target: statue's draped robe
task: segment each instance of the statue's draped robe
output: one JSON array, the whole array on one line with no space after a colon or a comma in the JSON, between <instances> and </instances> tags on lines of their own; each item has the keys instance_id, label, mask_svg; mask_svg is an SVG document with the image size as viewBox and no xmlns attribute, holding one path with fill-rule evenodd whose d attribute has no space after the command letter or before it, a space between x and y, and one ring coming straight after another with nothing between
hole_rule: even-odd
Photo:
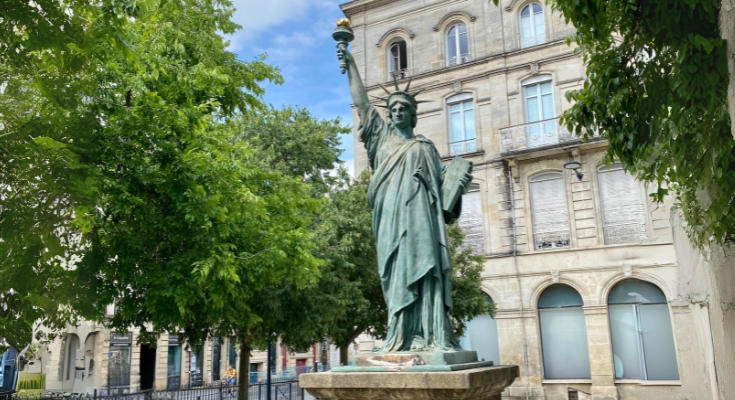
<instances>
[{"instance_id":1,"label":"statue's draped robe","mask_svg":"<svg viewBox=\"0 0 735 400\"><path fill-rule=\"evenodd\" d=\"M452 270L445 223L457 218L461 210L461 201L450 214L443 211L442 196L443 163L433 143L421 136L408 139L398 136L391 121L383 121L374 108L370 107L362 117L358 136L365 145L374 174L368 189L368 201L373 210L373 228L378 256L378 268L389 315L389 325L385 346L377 350L383 352L417 350L448 351L460 348L452 329L450 318L452 303L450 287Z\"/></svg>"}]
</instances>

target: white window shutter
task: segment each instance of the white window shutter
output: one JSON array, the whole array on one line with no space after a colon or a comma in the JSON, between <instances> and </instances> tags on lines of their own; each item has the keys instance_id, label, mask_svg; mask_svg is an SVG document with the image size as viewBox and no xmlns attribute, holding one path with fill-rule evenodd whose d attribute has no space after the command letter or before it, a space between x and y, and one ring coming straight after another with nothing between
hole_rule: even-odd
<instances>
[{"instance_id":1,"label":"white window shutter","mask_svg":"<svg viewBox=\"0 0 735 400\"><path fill-rule=\"evenodd\" d=\"M615 170L602 170L598 175L600 195L602 206L602 215L605 244L618 244L641 241L646 238L646 224L645 207L641 194L640 185L635 178L621 169Z\"/></svg>"},{"instance_id":2,"label":"white window shutter","mask_svg":"<svg viewBox=\"0 0 735 400\"><path fill-rule=\"evenodd\" d=\"M474 253L480 255L485 255L484 242L484 232L482 208L481 195L481 191L472 191L463 196L462 203L462 212L460 217L458 223L465 236L464 245L472 248Z\"/></svg>"},{"instance_id":3,"label":"white window shutter","mask_svg":"<svg viewBox=\"0 0 735 400\"><path fill-rule=\"evenodd\" d=\"M560 173L557 178L529 182L533 228L535 246L537 250L564 247L569 247L569 219L565 185Z\"/></svg>"}]
</instances>

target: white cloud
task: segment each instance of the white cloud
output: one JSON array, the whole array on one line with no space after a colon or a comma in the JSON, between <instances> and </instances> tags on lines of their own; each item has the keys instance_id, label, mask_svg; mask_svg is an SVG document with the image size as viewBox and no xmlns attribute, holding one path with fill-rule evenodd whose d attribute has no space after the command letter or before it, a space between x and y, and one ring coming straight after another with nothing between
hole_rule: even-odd
<instances>
[{"instance_id":1,"label":"white cloud","mask_svg":"<svg viewBox=\"0 0 735 400\"><path fill-rule=\"evenodd\" d=\"M333 10L340 3L334 0L269 0L265 1L251 0L233 0L236 10L233 17L233 21L241 25L242 29L228 38L231 42L230 48L234 51L240 50L247 44L253 45L249 42L260 33L271 28L282 26L286 32L290 30L287 24L297 24L309 15L310 11L314 8L328 8ZM340 17L341 13L337 7L333 14ZM298 43L288 42L290 47Z\"/></svg>"}]
</instances>

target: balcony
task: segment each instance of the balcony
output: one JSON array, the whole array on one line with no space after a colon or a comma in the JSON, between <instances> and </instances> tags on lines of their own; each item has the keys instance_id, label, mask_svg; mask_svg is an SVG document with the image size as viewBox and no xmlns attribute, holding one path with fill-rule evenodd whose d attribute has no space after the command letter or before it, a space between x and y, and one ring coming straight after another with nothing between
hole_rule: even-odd
<instances>
[{"instance_id":1,"label":"balcony","mask_svg":"<svg viewBox=\"0 0 735 400\"><path fill-rule=\"evenodd\" d=\"M536 122L500 129L501 153L505 154L537 148L541 148L578 140L578 138L569 132L566 127L559 125L559 118L555 118L542 121Z\"/></svg>"}]
</instances>

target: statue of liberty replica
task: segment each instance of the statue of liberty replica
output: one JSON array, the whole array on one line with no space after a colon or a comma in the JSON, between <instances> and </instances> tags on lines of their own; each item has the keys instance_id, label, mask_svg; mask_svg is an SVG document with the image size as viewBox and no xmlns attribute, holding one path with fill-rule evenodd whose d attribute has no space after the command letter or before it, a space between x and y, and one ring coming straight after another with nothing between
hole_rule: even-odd
<instances>
[{"instance_id":1,"label":"statue of liberty replica","mask_svg":"<svg viewBox=\"0 0 735 400\"><path fill-rule=\"evenodd\" d=\"M333 367L330 372L300 374L299 385L312 395L323 400L356 400L379 399L408 400L501 400L501 392L519 376L519 366L494 366L492 361L478 361L476 352L462 350L453 331L451 290L452 268L445 223L455 221L461 213L461 197L467 190L471 181L471 163L458 157L445 167L434 143L413 132L417 122L417 91L410 92L410 81L402 91L396 83L393 93L384 88L386 95L377 106L387 108L387 118L383 120L369 100L354 60L346 45L354 38L348 20L339 20L333 36L338 43L338 55L343 73L347 72L351 95L359 114L358 139L365 144L373 175L368 190L368 202L373 210L372 226L377 248L378 270L388 311L389 324L385 345L370 354L357 354L352 365Z\"/></svg>"},{"instance_id":2,"label":"statue of liberty replica","mask_svg":"<svg viewBox=\"0 0 735 400\"><path fill-rule=\"evenodd\" d=\"M461 195L466 193L472 179L470 174L472 164L457 157L448 167L444 165L433 142L413 132L417 122L417 92L410 92L410 80L402 91L394 80L396 90L392 92L383 87L387 96L378 98L386 103L377 106L388 109L386 120L382 119L377 110L370 102L353 57L346 47L346 42L351 40L348 22L341 20L334 36L338 43L338 57L341 61L343 73L347 72L352 99L357 109L360 121L358 131L359 140L364 143L373 175L368 191L368 201L373 211L372 225L377 248L378 270L389 315L389 326L384 347L373 350L378 353L411 352L453 352L462 350L453 332L451 316L452 306L451 289L452 267L445 224L455 221L461 213Z\"/></svg>"}]
</instances>

